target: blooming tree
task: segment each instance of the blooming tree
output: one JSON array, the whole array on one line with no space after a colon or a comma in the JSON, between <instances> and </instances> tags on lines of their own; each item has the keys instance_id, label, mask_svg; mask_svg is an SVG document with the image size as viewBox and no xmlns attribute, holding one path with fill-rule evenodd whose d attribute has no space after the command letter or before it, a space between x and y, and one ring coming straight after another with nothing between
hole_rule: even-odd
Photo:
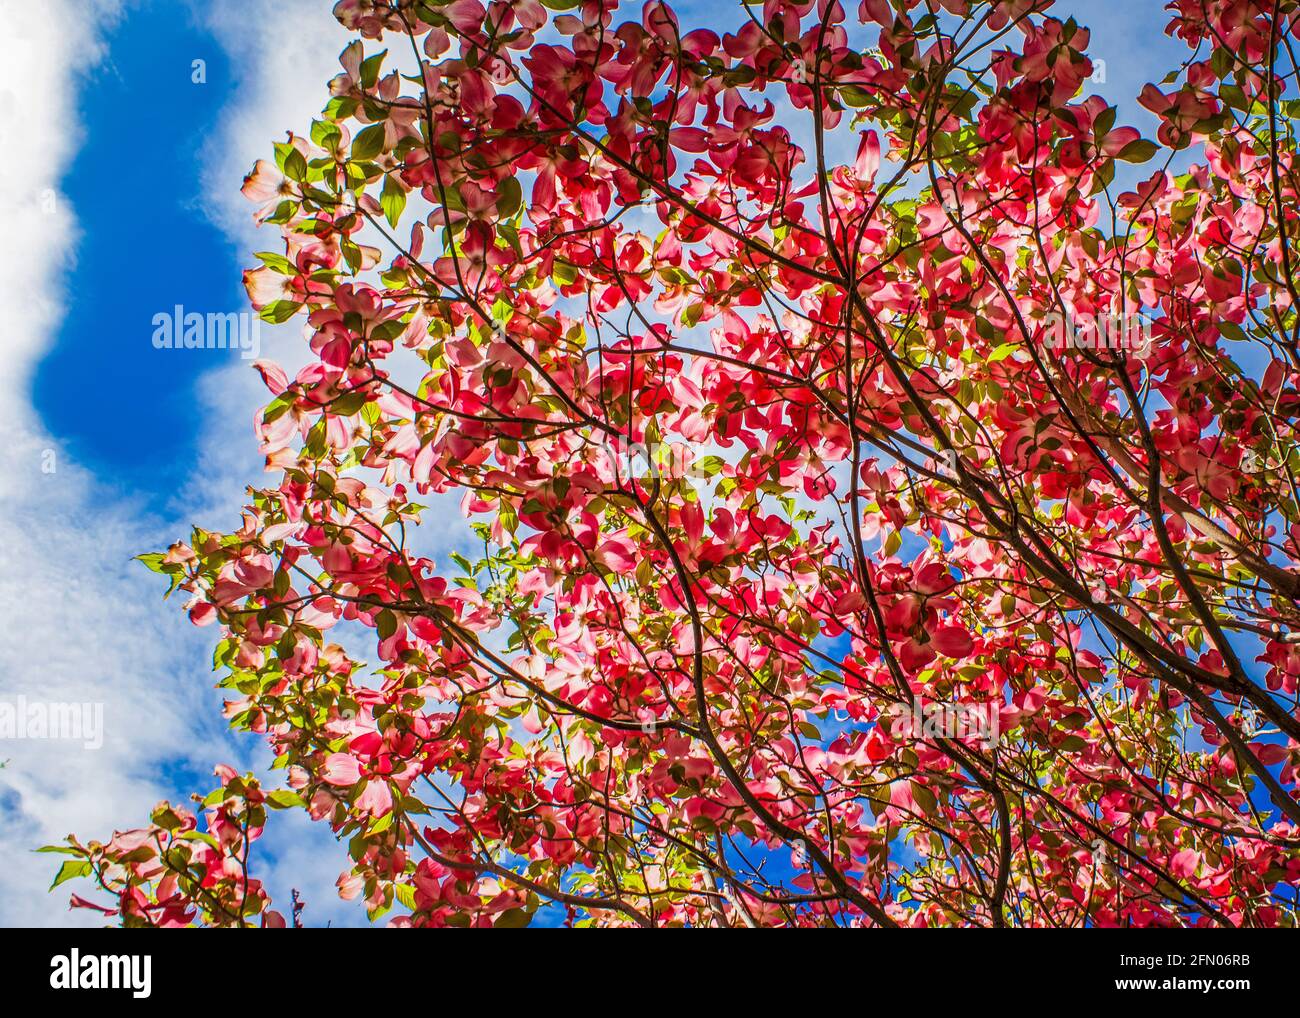
<instances>
[{"instance_id":1,"label":"blooming tree","mask_svg":"<svg viewBox=\"0 0 1300 1018\"><path fill-rule=\"evenodd\" d=\"M1089 32L1042 0L774 0L726 9L731 25L704 28L657 0L630 12L604 0L341 0L334 13L352 33L322 117L257 163L243 190L284 239L244 280L264 319L301 322L312 356L296 374L258 362L272 398L256 422L270 475L231 534L201 532L144 561L189 595L192 622L221 627L215 656L233 727L265 737L284 781L275 791L224 766L198 818L164 803L146 826L100 843L69 839L61 878L91 874L112 900L95 906L127 925L282 925L249 861L269 810L304 809L340 838L340 891L400 926L627 925L652 926L1296 926L1300 870L1300 497L1296 488L1300 353L1295 0L1174 0L1168 31L1188 45L1187 61L1138 97L1160 126L1148 141L1090 86ZM418 527L458 504L477 552L445 554ZM370 633L369 666L330 639Z\"/></svg>"}]
</instances>

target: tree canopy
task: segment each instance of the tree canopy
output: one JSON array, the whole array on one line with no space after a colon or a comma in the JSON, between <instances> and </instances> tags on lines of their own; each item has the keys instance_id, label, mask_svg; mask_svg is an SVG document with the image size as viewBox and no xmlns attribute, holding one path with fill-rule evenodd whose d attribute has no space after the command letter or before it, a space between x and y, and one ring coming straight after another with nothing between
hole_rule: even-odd
<instances>
[{"instance_id":1,"label":"tree canopy","mask_svg":"<svg viewBox=\"0 0 1300 1018\"><path fill-rule=\"evenodd\" d=\"M1090 85L1089 32L1046 0L769 0L702 15L603 0L341 0L334 14L357 38L344 49L322 115L257 162L243 190L284 241L244 275L249 297L267 322L301 322L307 363L297 372L257 362L271 397L256 426L269 474L229 534L202 531L143 561L188 595L191 620L220 629L214 657L233 727L265 738L276 758L277 786L227 767L195 810L162 803L142 828L67 846L61 878L92 875L103 893L85 904L126 925L285 925L258 878L254 841L279 810L304 810L340 837L340 890L398 926L616 925L663 926L1295 926L1300 870L1300 573L1297 103L1294 0L1174 0L1167 31L1187 44L1186 60L1136 98L1160 123L1148 139ZM430 538L456 504L478 551Z\"/></svg>"}]
</instances>

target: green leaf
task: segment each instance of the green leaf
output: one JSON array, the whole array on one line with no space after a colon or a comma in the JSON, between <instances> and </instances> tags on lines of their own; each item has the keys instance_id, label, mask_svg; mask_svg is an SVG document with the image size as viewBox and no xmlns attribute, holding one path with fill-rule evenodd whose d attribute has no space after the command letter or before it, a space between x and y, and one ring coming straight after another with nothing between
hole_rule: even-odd
<instances>
[{"instance_id":1,"label":"green leaf","mask_svg":"<svg viewBox=\"0 0 1300 1018\"><path fill-rule=\"evenodd\" d=\"M340 249L350 270L354 275L359 271L362 260L362 254L358 245L349 239L345 237L340 242Z\"/></svg>"},{"instance_id":2,"label":"green leaf","mask_svg":"<svg viewBox=\"0 0 1300 1018\"><path fill-rule=\"evenodd\" d=\"M267 801L274 809L285 809L304 806L303 798L295 791L284 789L272 791L267 797Z\"/></svg>"},{"instance_id":3,"label":"green leaf","mask_svg":"<svg viewBox=\"0 0 1300 1018\"><path fill-rule=\"evenodd\" d=\"M1115 172L1115 161L1107 158L1098 168L1094 176L1094 181L1089 196L1098 194L1105 190L1113 180Z\"/></svg>"},{"instance_id":4,"label":"green leaf","mask_svg":"<svg viewBox=\"0 0 1300 1018\"><path fill-rule=\"evenodd\" d=\"M372 89L378 80L380 69L387 52L383 50L365 59L360 66L360 82L364 90Z\"/></svg>"},{"instance_id":5,"label":"green leaf","mask_svg":"<svg viewBox=\"0 0 1300 1018\"><path fill-rule=\"evenodd\" d=\"M53 882L50 886L50 890L71 879L87 876L92 872L91 863L87 860L66 860L61 866Z\"/></svg>"},{"instance_id":6,"label":"green leaf","mask_svg":"<svg viewBox=\"0 0 1300 1018\"><path fill-rule=\"evenodd\" d=\"M263 424L268 424L272 423L291 409L293 402L292 398L286 398L283 394L272 400L265 408L262 418Z\"/></svg>"},{"instance_id":7,"label":"green leaf","mask_svg":"<svg viewBox=\"0 0 1300 1018\"><path fill-rule=\"evenodd\" d=\"M1249 338L1243 329L1237 324L1226 320L1216 323L1220 333L1228 339L1239 342L1246 342Z\"/></svg>"},{"instance_id":8,"label":"green leaf","mask_svg":"<svg viewBox=\"0 0 1300 1018\"><path fill-rule=\"evenodd\" d=\"M345 96L336 96L327 103L324 111L326 116L331 120L336 121L347 119L353 115L359 104L356 98Z\"/></svg>"},{"instance_id":9,"label":"green leaf","mask_svg":"<svg viewBox=\"0 0 1300 1018\"><path fill-rule=\"evenodd\" d=\"M370 333L370 337L373 341L388 342L394 341L399 336L406 331L408 324L397 318L393 318L381 323L373 328Z\"/></svg>"},{"instance_id":10,"label":"green leaf","mask_svg":"<svg viewBox=\"0 0 1300 1018\"><path fill-rule=\"evenodd\" d=\"M854 85L845 85L838 88L838 94L841 101L848 106L854 108L862 108L868 106L871 101L870 94L858 86Z\"/></svg>"},{"instance_id":11,"label":"green leaf","mask_svg":"<svg viewBox=\"0 0 1300 1018\"><path fill-rule=\"evenodd\" d=\"M352 391L332 401L329 408L329 413L343 417L349 417L357 414L367 402L367 393L358 391Z\"/></svg>"},{"instance_id":12,"label":"green leaf","mask_svg":"<svg viewBox=\"0 0 1300 1018\"><path fill-rule=\"evenodd\" d=\"M289 320L301 308L302 304L287 300L278 300L263 307L259 312L259 318L273 324L281 324Z\"/></svg>"},{"instance_id":13,"label":"green leaf","mask_svg":"<svg viewBox=\"0 0 1300 1018\"><path fill-rule=\"evenodd\" d=\"M333 150L338 139L341 135L341 131L337 124L326 121L315 120L312 124L310 135L313 143L322 148Z\"/></svg>"},{"instance_id":14,"label":"green leaf","mask_svg":"<svg viewBox=\"0 0 1300 1018\"><path fill-rule=\"evenodd\" d=\"M391 175L386 175L380 201L385 217L391 226L396 226L405 207L407 200L407 194Z\"/></svg>"},{"instance_id":15,"label":"green leaf","mask_svg":"<svg viewBox=\"0 0 1300 1018\"><path fill-rule=\"evenodd\" d=\"M254 255L264 264L282 274L292 276L297 275L298 270L287 258L282 255L269 252L258 252Z\"/></svg>"},{"instance_id":16,"label":"green leaf","mask_svg":"<svg viewBox=\"0 0 1300 1018\"><path fill-rule=\"evenodd\" d=\"M286 176L295 181L304 181L307 175L307 165L306 158L295 147L286 153L284 163L284 172Z\"/></svg>"},{"instance_id":17,"label":"green leaf","mask_svg":"<svg viewBox=\"0 0 1300 1018\"><path fill-rule=\"evenodd\" d=\"M394 894L398 901L406 908L411 911L415 911L416 909L414 888L408 884L399 883L394 885Z\"/></svg>"},{"instance_id":18,"label":"green leaf","mask_svg":"<svg viewBox=\"0 0 1300 1018\"><path fill-rule=\"evenodd\" d=\"M1142 163L1151 159L1158 150L1157 144L1145 139L1138 139L1128 144L1118 155L1117 158L1130 163Z\"/></svg>"},{"instance_id":19,"label":"green leaf","mask_svg":"<svg viewBox=\"0 0 1300 1018\"><path fill-rule=\"evenodd\" d=\"M987 363L996 363L1006 359L1015 351L1017 344L1013 343L1003 343L994 349L987 358Z\"/></svg>"},{"instance_id":20,"label":"green leaf","mask_svg":"<svg viewBox=\"0 0 1300 1018\"><path fill-rule=\"evenodd\" d=\"M532 915L521 908L513 908L502 913L493 924L495 928L525 928L531 924Z\"/></svg>"},{"instance_id":21,"label":"green leaf","mask_svg":"<svg viewBox=\"0 0 1300 1018\"><path fill-rule=\"evenodd\" d=\"M385 124L380 123L371 125L358 133L353 140L351 151L351 157L353 161L364 161L372 159L384 149Z\"/></svg>"},{"instance_id":22,"label":"green leaf","mask_svg":"<svg viewBox=\"0 0 1300 1018\"><path fill-rule=\"evenodd\" d=\"M520 209L522 201L522 190L518 178L510 177L500 182L497 188L498 197L496 203L497 211L502 218L510 218Z\"/></svg>"},{"instance_id":23,"label":"green leaf","mask_svg":"<svg viewBox=\"0 0 1300 1018\"><path fill-rule=\"evenodd\" d=\"M1108 107L1099 114L1094 122L1094 137L1099 139L1105 137L1110 131L1116 120L1118 111L1118 107Z\"/></svg>"}]
</instances>

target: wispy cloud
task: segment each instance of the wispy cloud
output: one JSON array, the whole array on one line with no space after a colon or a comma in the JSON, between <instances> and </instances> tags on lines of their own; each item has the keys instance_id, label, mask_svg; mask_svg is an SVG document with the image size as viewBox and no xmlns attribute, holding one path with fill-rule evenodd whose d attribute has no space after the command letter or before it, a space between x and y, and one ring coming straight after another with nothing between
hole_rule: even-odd
<instances>
[{"instance_id":1,"label":"wispy cloud","mask_svg":"<svg viewBox=\"0 0 1300 1018\"><path fill-rule=\"evenodd\" d=\"M77 90L105 55L104 35L122 12L112 0L52 2L38 19L16 0L0 0L0 15L8 27L0 42L0 133L25 154L0 166L0 195L8 242L0 248L0 274L13 298L0 302L0 334L5 336L6 367L0 382L0 677L0 704L103 704L104 746L88 750L81 741L25 738L0 741L0 925L94 924L98 916L66 911L64 888L49 896L50 858L30 851L73 832L92 837L144 821L154 801L201 787L213 762L268 762L259 745L227 736L209 666L213 632L194 630L176 606L161 604L158 580L130 560L140 552L164 547L197 521L214 527L236 523L244 488L262 468L252 433L253 412L266 396L246 362L227 363L200 379L195 410L202 430L201 454L170 520L143 516L133 495L81 466L43 429L29 395L34 368L52 344L75 291L69 284L77 238L76 211L57 190L86 130L76 120ZM239 250L249 251L248 217L239 190L242 174L288 123L303 123L315 112L341 43L327 3L266 4L247 22L248 5L232 1L206 11L242 82L220 138L205 152L207 213L228 229ZM356 922L357 906L339 902L332 883L346 860L327 830L290 820L269 833L260 850L269 854L271 888L286 909L291 885L303 890L312 922ZM272 342L298 346L291 335Z\"/></svg>"},{"instance_id":2,"label":"wispy cloud","mask_svg":"<svg viewBox=\"0 0 1300 1018\"><path fill-rule=\"evenodd\" d=\"M0 749L0 917L6 924L61 924L77 920L44 891L50 876L49 858L34 855L29 849L74 831L106 831L115 822L141 815L166 790L160 775L217 751L219 728L202 726L216 698L208 683L194 683L191 668L199 647L176 613L158 609L158 590L128 560L161 540L156 523L141 519L130 501L76 464L42 428L30 402L30 378L75 293L65 284L76 236L76 217L57 187L82 135L75 116L77 84L103 56L102 33L119 13L115 2L52 3L36 18L28 5L1 0L0 17L8 28L0 39L0 135L24 156L0 164L0 212L6 224L6 243L0 247L0 273L10 293L0 304L0 334L5 337L5 370L0 377L0 645L0 700L12 709L22 696L30 703L103 703L103 746L92 750L81 741L39 738L5 740Z\"/></svg>"}]
</instances>

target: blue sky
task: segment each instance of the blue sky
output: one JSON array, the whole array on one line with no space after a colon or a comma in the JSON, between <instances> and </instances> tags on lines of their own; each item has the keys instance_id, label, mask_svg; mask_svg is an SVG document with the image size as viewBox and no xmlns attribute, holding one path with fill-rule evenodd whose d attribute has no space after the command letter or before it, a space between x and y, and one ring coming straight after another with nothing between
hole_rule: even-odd
<instances>
[{"instance_id":1,"label":"blue sky","mask_svg":"<svg viewBox=\"0 0 1300 1018\"><path fill-rule=\"evenodd\" d=\"M345 37L330 15L331 0L139 0L52 0L39 20L15 0L0 0L7 35L0 43L0 137L24 156L3 169L6 307L0 313L7 356L0 428L0 694L105 702L106 736L102 751L26 743L0 751L0 924L73 922L62 892L48 897L49 861L27 850L72 831L91 837L143 821L152 802L202 788L212 763L263 764L258 747L225 736L208 667L212 630L193 630L130 556L167 545L196 522L221 529L235 522L244 486L262 478L250 422L263 394L246 362L230 351L156 350L150 342L152 315L178 305L203 313L245 310L239 272L276 238L256 237L239 189L243 172L290 128L302 130L321 105ZM1150 123L1131 99L1148 79L1162 75L1185 51L1161 35L1166 16L1155 2L1059 3L1094 29L1092 52L1106 61L1105 94L1121 102L1121 122ZM312 922L356 923L359 910L336 900L331 883L345 861L328 836L297 819L268 838L273 893L286 904L290 885L303 888ZM296 342L293 328L267 331L267 355L292 361ZM717 3L681 5L685 25L721 26ZM204 82L193 82L194 60L204 60Z\"/></svg>"},{"instance_id":2,"label":"blue sky","mask_svg":"<svg viewBox=\"0 0 1300 1018\"><path fill-rule=\"evenodd\" d=\"M203 352L179 351L167 357L139 338L155 312L178 303L201 310L242 307L238 250L205 208L199 161L226 105L235 97L235 67L215 40L180 4L157 1L140 5L105 34L109 55L80 82L78 115L87 132L60 190L74 210L82 234L75 248L77 270L68 281L76 293L53 345L39 364L32 392L36 413L73 459L123 482L155 505L181 486L195 458L199 424L194 415L193 383L211 366ZM205 84L192 83L192 60L204 60Z\"/></svg>"}]
</instances>

